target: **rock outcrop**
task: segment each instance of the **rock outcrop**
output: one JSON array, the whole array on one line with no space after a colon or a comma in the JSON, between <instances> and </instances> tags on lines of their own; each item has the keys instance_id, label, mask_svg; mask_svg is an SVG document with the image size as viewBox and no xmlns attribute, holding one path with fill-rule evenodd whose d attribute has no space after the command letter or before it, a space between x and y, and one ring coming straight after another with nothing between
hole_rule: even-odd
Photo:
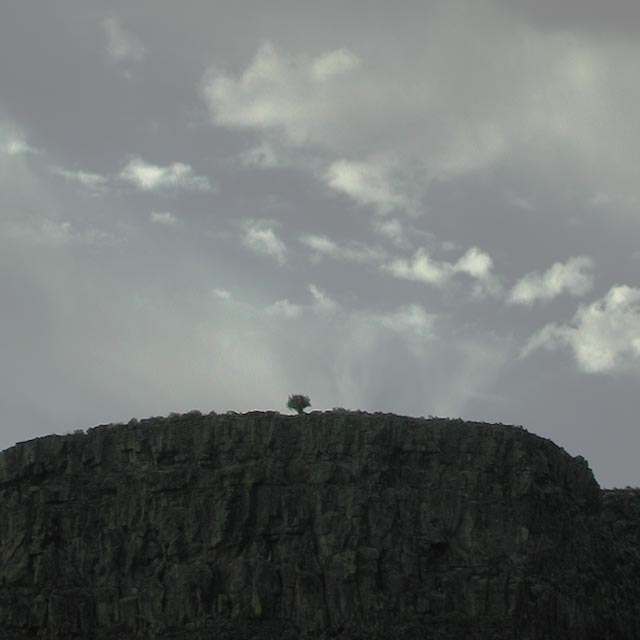
<instances>
[{"instance_id":1,"label":"rock outcrop","mask_svg":"<svg viewBox=\"0 0 640 640\"><path fill-rule=\"evenodd\" d=\"M341 411L295 416L261 413L156 418L129 425L103 426L69 436L50 436L22 443L0 453L0 639L26 638L295 638L300 637L567 640L630 640L640 638L640 491L601 491L583 458L573 458L554 444L519 427Z\"/></svg>"}]
</instances>

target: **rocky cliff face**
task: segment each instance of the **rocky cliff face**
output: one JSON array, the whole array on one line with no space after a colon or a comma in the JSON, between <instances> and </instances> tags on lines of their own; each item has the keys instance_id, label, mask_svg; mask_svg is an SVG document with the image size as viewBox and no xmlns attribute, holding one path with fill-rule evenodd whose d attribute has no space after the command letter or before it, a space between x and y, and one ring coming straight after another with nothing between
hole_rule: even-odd
<instances>
[{"instance_id":1,"label":"rocky cliff face","mask_svg":"<svg viewBox=\"0 0 640 640\"><path fill-rule=\"evenodd\" d=\"M135 425L98 427L85 434L45 437L18 445L0 454L0 638L125 638L374 637L623 640L640 637L639 492L601 492L584 460L572 457L551 442L514 427L345 412L315 413L299 417L259 413L150 419Z\"/></svg>"}]
</instances>

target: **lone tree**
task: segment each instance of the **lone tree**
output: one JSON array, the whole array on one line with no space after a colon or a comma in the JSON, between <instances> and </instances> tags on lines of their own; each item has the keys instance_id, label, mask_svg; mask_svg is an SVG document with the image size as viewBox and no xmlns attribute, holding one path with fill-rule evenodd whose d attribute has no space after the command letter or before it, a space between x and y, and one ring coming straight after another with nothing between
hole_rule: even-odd
<instances>
[{"instance_id":1,"label":"lone tree","mask_svg":"<svg viewBox=\"0 0 640 640\"><path fill-rule=\"evenodd\" d=\"M299 416L303 414L305 408L310 406L311 404L309 397L305 395L295 394L288 397L287 407L294 410L298 412Z\"/></svg>"}]
</instances>

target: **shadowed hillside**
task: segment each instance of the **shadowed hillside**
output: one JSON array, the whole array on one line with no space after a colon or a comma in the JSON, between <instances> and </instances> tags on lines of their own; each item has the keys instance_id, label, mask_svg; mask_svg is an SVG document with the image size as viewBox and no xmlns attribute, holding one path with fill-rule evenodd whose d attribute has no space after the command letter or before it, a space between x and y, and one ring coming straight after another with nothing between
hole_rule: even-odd
<instances>
[{"instance_id":1,"label":"shadowed hillside","mask_svg":"<svg viewBox=\"0 0 640 640\"><path fill-rule=\"evenodd\" d=\"M640 491L600 491L586 462L521 428L441 419L417 419L388 414L337 411L296 416L264 413L174 416L115 426L109 425L66 436L50 436L22 443L0 453L0 639L28 638L255 638L290 637L481 639L630 640L640 637L640 563L638 552Z\"/></svg>"}]
</instances>

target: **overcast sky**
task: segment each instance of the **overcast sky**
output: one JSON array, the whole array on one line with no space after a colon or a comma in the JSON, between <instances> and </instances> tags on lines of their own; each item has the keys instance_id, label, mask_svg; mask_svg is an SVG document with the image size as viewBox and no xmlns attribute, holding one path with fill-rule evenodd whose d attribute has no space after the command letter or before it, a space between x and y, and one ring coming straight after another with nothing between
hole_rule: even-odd
<instances>
[{"instance_id":1,"label":"overcast sky","mask_svg":"<svg viewBox=\"0 0 640 640\"><path fill-rule=\"evenodd\" d=\"M349 408L519 424L588 459L602 487L640 485L640 127L640 6L636 0L402 1L344 0L340 2L160 0L122 2L23 0L2 5L0 22L0 449L39 435L177 411L283 410L289 393L308 393L314 409Z\"/></svg>"}]
</instances>

